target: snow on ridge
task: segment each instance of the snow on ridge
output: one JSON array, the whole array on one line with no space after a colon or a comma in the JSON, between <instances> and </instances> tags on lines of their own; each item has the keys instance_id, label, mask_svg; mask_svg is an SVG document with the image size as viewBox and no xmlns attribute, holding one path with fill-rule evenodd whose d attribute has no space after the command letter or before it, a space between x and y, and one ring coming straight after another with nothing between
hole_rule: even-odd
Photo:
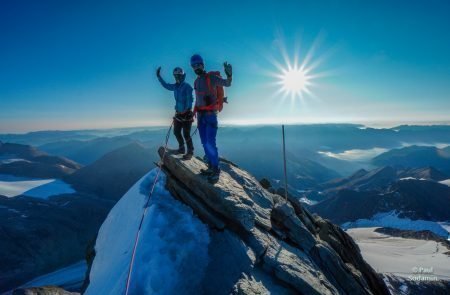
<instances>
[{"instance_id":1,"label":"snow on ridge","mask_svg":"<svg viewBox=\"0 0 450 295\"><path fill-rule=\"evenodd\" d=\"M400 178L399 181L403 181L414 180L429 181L427 179L423 178L407 177L403 177L405 178Z\"/></svg>"},{"instance_id":2,"label":"snow on ridge","mask_svg":"<svg viewBox=\"0 0 450 295\"><path fill-rule=\"evenodd\" d=\"M193 213L192 209L173 198L165 188L166 177L162 172L153 193L141 233L131 280L130 294L175 294L181 290L185 294L199 294L198 288L208 264L208 247L210 239L208 229ZM157 172L156 167L137 182L119 201L110 212L100 229L95 247L96 253L90 274L90 284L85 294L124 294L124 290L135 237L148 194Z\"/></svg>"},{"instance_id":3,"label":"snow on ridge","mask_svg":"<svg viewBox=\"0 0 450 295\"><path fill-rule=\"evenodd\" d=\"M440 182L440 183L445 185L450 186L450 179L445 180L441 181Z\"/></svg>"},{"instance_id":4,"label":"snow on ridge","mask_svg":"<svg viewBox=\"0 0 450 295\"><path fill-rule=\"evenodd\" d=\"M75 193L75 190L68 184L61 180L57 179L46 179L23 177L18 177L4 174L0 174L0 194L10 198L18 196L23 195L36 198L46 199L51 196L55 195L64 194L70 194Z\"/></svg>"},{"instance_id":5,"label":"snow on ridge","mask_svg":"<svg viewBox=\"0 0 450 295\"><path fill-rule=\"evenodd\" d=\"M358 220L341 224L341 227L345 229L353 228L370 227L389 227L404 230L413 230L417 231L424 230L428 230L433 232L438 235L447 239L450 237L450 233L441 223L437 222L430 221L424 220L412 220L408 218L400 218L397 216L401 213L395 210L387 212L381 212L374 215L369 219L358 219Z\"/></svg>"},{"instance_id":6,"label":"snow on ridge","mask_svg":"<svg viewBox=\"0 0 450 295\"><path fill-rule=\"evenodd\" d=\"M21 286L21 288L30 287L35 287L53 285L59 286L66 289L73 288L81 288L87 268L86 260L83 260L78 262L49 273L42 275L31 280Z\"/></svg>"},{"instance_id":7,"label":"snow on ridge","mask_svg":"<svg viewBox=\"0 0 450 295\"><path fill-rule=\"evenodd\" d=\"M301 199L300 197L300 202L304 203L308 205L314 205L318 203L319 202L310 199L306 197L302 197Z\"/></svg>"},{"instance_id":8,"label":"snow on ridge","mask_svg":"<svg viewBox=\"0 0 450 295\"><path fill-rule=\"evenodd\" d=\"M320 151L316 152L318 153L325 156L342 160L351 161L366 161L370 159L387 151L388 151L388 149L377 147L372 147L374 148L366 149L354 149L346 150L342 152L335 153L330 151Z\"/></svg>"},{"instance_id":9,"label":"snow on ridge","mask_svg":"<svg viewBox=\"0 0 450 295\"><path fill-rule=\"evenodd\" d=\"M7 159L0 159L0 164L9 164L15 162L26 162L31 163L31 161L25 159L17 158L11 158Z\"/></svg>"}]
</instances>

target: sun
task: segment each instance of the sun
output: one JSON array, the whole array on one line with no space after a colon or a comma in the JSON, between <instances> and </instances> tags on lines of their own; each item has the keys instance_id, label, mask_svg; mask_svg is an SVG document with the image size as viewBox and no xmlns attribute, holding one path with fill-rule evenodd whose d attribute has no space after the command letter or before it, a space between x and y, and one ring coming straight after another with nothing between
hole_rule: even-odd
<instances>
[{"instance_id":1,"label":"sun","mask_svg":"<svg viewBox=\"0 0 450 295\"><path fill-rule=\"evenodd\" d=\"M322 64L329 54L329 52L323 55L318 56L316 51L321 38L319 35L309 48L301 47L297 41L290 55L282 37L278 37L276 44L282 59L276 58L273 56L269 56L268 59L275 67L277 71L269 70L265 72L276 80L269 84L277 87L273 97L284 104L286 99L290 98L290 106L294 106L296 101L300 101L303 105L310 99L318 99L313 92L319 85L317 80L333 73L331 70L324 71L319 69Z\"/></svg>"},{"instance_id":2,"label":"sun","mask_svg":"<svg viewBox=\"0 0 450 295\"><path fill-rule=\"evenodd\" d=\"M308 85L308 77L306 73L306 72L301 69L294 68L294 69L283 70L283 72L280 76L280 83L283 89L283 91L288 92L291 94L296 94L300 95L302 91L306 90L306 88Z\"/></svg>"},{"instance_id":3,"label":"sun","mask_svg":"<svg viewBox=\"0 0 450 295\"><path fill-rule=\"evenodd\" d=\"M278 93L282 93L284 97L290 96L292 100L299 98L303 101L305 96L305 94L312 95L310 88L313 85L311 81L313 80L314 76L310 75L308 69L302 65L292 64L288 62L285 67L279 67L280 72L274 75L277 79L276 83L279 88Z\"/></svg>"}]
</instances>

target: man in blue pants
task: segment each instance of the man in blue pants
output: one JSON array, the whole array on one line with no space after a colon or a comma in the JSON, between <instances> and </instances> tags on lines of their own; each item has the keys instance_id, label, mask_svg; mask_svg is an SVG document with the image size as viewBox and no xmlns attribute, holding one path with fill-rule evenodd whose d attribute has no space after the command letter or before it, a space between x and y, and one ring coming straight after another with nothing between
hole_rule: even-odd
<instances>
[{"instance_id":1,"label":"man in blue pants","mask_svg":"<svg viewBox=\"0 0 450 295\"><path fill-rule=\"evenodd\" d=\"M213 183L218 182L220 174L218 150L216 144L216 138L218 127L217 115L219 110L218 95L218 87L230 87L232 80L232 66L225 62L224 69L227 78L224 79L217 75L205 71L204 61L200 55L196 54L190 58L190 63L197 76L194 86L196 97L195 111L197 114L197 124L201 140L207 159L208 169L202 169L201 173L208 176L208 182Z\"/></svg>"}]
</instances>

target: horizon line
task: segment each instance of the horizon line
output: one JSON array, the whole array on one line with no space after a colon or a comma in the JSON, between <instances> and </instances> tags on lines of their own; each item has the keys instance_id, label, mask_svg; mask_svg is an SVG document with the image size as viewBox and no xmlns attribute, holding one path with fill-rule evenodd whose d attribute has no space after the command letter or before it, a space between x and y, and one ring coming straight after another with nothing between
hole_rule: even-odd
<instances>
[{"instance_id":1,"label":"horizon line","mask_svg":"<svg viewBox=\"0 0 450 295\"><path fill-rule=\"evenodd\" d=\"M352 125L376 129L390 129L401 126L450 126L450 121L394 121L369 121L359 122L353 121L305 122L297 121L299 122L288 122L284 123L278 122L241 122L232 120L234 121L225 121L219 126L223 128L241 126L241 127L250 126L277 126L286 125L290 126L313 125ZM23 131L0 132L0 135L14 135L34 133L45 132L60 132L83 131L101 131L125 129L154 128L166 128L168 125L158 124L152 124L150 125L118 126L91 128L83 128L43 129Z\"/></svg>"}]
</instances>

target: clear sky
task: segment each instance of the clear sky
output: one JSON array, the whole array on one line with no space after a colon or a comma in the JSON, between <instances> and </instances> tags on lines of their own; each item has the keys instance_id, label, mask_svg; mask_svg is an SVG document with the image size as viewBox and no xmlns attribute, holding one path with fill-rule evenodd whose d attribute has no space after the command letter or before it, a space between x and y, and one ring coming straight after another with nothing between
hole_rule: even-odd
<instances>
[{"instance_id":1,"label":"clear sky","mask_svg":"<svg viewBox=\"0 0 450 295\"><path fill-rule=\"evenodd\" d=\"M193 83L194 75L189 66L189 58L194 52L203 55L208 70L222 70L223 61L231 62L234 70L233 85L228 89L229 103L219 117L225 123L334 122L397 122L450 121L450 1L414 1L193 1L0 1L0 132L19 132L31 130L97 128L169 124L173 111L173 98L171 93L161 88L153 72L161 65L163 78L172 81L171 71L176 66L182 66L187 72L187 81ZM312 46L311 63L322 61L310 72L327 74L315 79L310 95L304 95L302 99L284 99L273 84L277 79L267 74L279 72L273 61L284 64L280 47L285 49L290 60L297 53L303 60Z\"/></svg>"}]
</instances>

